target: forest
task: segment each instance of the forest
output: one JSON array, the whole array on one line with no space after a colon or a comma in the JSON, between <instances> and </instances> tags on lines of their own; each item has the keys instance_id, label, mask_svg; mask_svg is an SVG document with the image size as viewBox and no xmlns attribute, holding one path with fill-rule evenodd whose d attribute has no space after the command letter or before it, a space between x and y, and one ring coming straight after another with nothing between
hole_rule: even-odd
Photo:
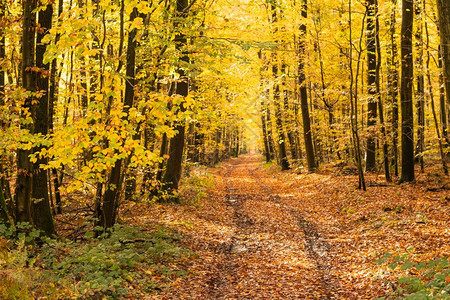
<instances>
[{"instance_id":1,"label":"forest","mask_svg":"<svg viewBox=\"0 0 450 300\"><path fill-rule=\"evenodd\" d=\"M450 299L450 186L448 170L450 161L450 0L437 0L0 0L0 299Z\"/></svg>"}]
</instances>

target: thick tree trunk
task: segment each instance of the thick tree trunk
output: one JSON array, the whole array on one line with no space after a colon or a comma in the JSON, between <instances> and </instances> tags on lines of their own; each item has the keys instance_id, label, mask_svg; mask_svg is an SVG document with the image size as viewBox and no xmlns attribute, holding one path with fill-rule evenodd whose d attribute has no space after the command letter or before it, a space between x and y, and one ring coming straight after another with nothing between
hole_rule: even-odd
<instances>
[{"instance_id":1,"label":"thick tree trunk","mask_svg":"<svg viewBox=\"0 0 450 300\"><path fill-rule=\"evenodd\" d=\"M414 128L413 105L413 66L412 43L412 38L414 15L414 0L402 0L402 12L401 43L401 67L402 71L401 80L401 110L402 122L401 126L402 156L402 168L400 182L410 182L415 180L414 165Z\"/></svg>"},{"instance_id":2,"label":"thick tree trunk","mask_svg":"<svg viewBox=\"0 0 450 300\"><path fill-rule=\"evenodd\" d=\"M164 187L169 193L173 193L174 190L178 189L178 186L182 171L182 164L185 141L185 125L183 121L178 121L175 127L176 133L174 137L170 140L169 153L169 158L167 162L165 174L162 180ZM188 77L184 68L179 67L177 71L179 78L176 85L175 94L185 97L188 95L189 87ZM189 64L189 58L186 49L184 49L187 45L187 37L182 33L178 33L175 38L175 46L176 50L181 51L182 55L180 58L180 63ZM178 0L176 7L176 16L179 18L187 18L187 10L189 5L188 0ZM185 111L184 105L182 103L179 108L181 112ZM173 26L178 27L177 21Z\"/></svg>"},{"instance_id":3,"label":"thick tree trunk","mask_svg":"<svg viewBox=\"0 0 450 300\"><path fill-rule=\"evenodd\" d=\"M23 88L30 92L34 92L36 87L36 72L32 69L35 65L34 61L35 41L36 15L35 10L37 5L36 0L23 0L23 23L22 46L22 84ZM17 174L15 198L16 204L16 222L27 222L32 223L31 210L32 179L33 169L33 165L29 160L30 150L17 149ZM32 102L37 100L29 95L24 101L22 108L22 118L26 118L27 112L32 112ZM33 131L33 125L22 125L23 130Z\"/></svg>"},{"instance_id":4,"label":"thick tree trunk","mask_svg":"<svg viewBox=\"0 0 450 300\"><path fill-rule=\"evenodd\" d=\"M301 35L299 39L299 47L298 70L298 80L300 101L300 105L302 117L303 125L303 132L307 162L309 172L313 172L316 168L316 164L313 143L312 139L311 120L309 112L308 103L308 98L306 82L306 78L304 70L305 62L304 64L305 50L305 43L304 39L306 34L307 26L306 28L307 8L307 0L303 0L302 5L301 16L303 19L303 21L299 28Z\"/></svg>"},{"instance_id":5,"label":"thick tree trunk","mask_svg":"<svg viewBox=\"0 0 450 300\"><path fill-rule=\"evenodd\" d=\"M40 30L37 34L36 47L36 65L39 70L36 80L38 90L43 91L43 95L39 98L33 113L34 125L34 133L45 136L48 134L49 122L49 64L44 64L43 60L46 47L41 41L50 28L51 30L52 22L53 7L50 3L46 8L38 13L38 21L40 25ZM48 178L48 172L38 166L48 164L48 159L39 157L34 165L32 198L33 200L31 210L34 224L40 229L44 230L48 234L53 234L55 230L49 201ZM38 147L33 151L40 151L43 147Z\"/></svg>"}]
</instances>

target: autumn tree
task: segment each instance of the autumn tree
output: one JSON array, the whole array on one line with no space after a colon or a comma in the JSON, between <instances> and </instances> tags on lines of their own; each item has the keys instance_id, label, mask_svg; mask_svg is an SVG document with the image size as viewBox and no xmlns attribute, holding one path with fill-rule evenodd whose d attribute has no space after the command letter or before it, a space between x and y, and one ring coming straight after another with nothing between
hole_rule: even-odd
<instances>
[{"instance_id":1,"label":"autumn tree","mask_svg":"<svg viewBox=\"0 0 450 300\"><path fill-rule=\"evenodd\" d=\"M301 12L302 22L299 29L301 34L299 41L298 77L300 99L301 103L301 111L303 123L303 132L305 147L308 169L311 172L315 170L316 166L314 150L312 139L311 121L309 111L308 102L308 98L306 82L306 78L304 68L304 62L306 53L305 50L305 41L304 41L307 30L306 22L307 16L307 0L303 0L301 7Z\"/></svg>"},{"instance_id":2,"label":"autumn tree","mask_svg":"<svg viewBox=\"0 0 450 300\"><path fill-rule=\"evenodd\" d=\"M443 67L444 73L444 78L445 87L447 98L447 104L450 104L450 5L449 1L445 0L437 0L437 8L439 19L439 27L441 42Z\"/></svg>"},{"instance_id":3,"label":"autumn tree","mask_svg":"<svg viewBox=\"0 0 450 300\"><path fill-rule=\"evenodd\" d=\"M36 0L25 0L23 3L23 22L22 45L22 86L28 92L22 106L22 128L26 132L32 133L33 129L31 117L33 101L36 101L36 74L34 54L35 54L35 39L36 17L35 10L37 6ZM24 147L17 149L17 175L15 195L16 207L16 222L27 222L32 223L31 211L32 193L32 183L33 165L28 158L31 153L30 149Z\"/></svg>"},{"instance_id":4,"label":"autumn tree","mask_svg":"<svg viewBox=\"0 0 450 300\"><path fill-rule=\"evenodd\" d=\"M38 68L36 74L36 82L37 88L41 94L33 111L34 134L48 135L49 121L49 78L50 72L48 63L44 63L44 54L46 50L46 44L42 42L45 35L52 26L53 5L49 4L38 13L38 22L36 44L36 67ZM43 230L48 234L54 233L54 228L53 219L50 208L47 171L39 166L48 164L48 159L44 157L39 157L33 165L34 173L32 177L33 181L32 196L33 200L31 210L34 224L39 228ZM42 151L42 147L38 147L33 150L37 152Z\"/></svg>"},{"instance_id":5,"label":"autumn tree","mask_svg":"<svg viewBox=\"0 0 450 300\"><path fill-rule=\"evenodd\" d=\"M187 44L187 38L183 31L183 27L182 20L186 19L188 15L189 4L189 0L176 0L176 7L174 27L175 27L177 31L174 42L175 42L175 48L180 55L179 62L180 64L177 69L178 77L176 83L175 94L184 97L188 96L189 90L189 78L186 66L189 62L189 57L186 50ZM181 120L175 125L176 134L171 138L168 152L169 158L167 162L165 174L162 180L165 188L170 192L177 189L181 177L183 153L185 142L185 123ZM185 108L182 100L179 108L180 112L184 112Z\"/></svg>"},{"instance_id":6,"label":"autumn tree","mask_svg":"<svg viewBox=\"0 0 450 300\"><path fill-rule=\"evenodd\" d=\"M376 167L376 145L373 132L370 131L372 127L376 125L378 102L378 98L376 86L377 77L376 67L377 69L377 61L376 42L376 36L378 33L375 27L377 15L377 5L375 0L370 0L366 2L367 8L367 23L366 33L367 55L367 79L368 93L370 96L368 102L367 126L369 131L369 135L367 139L366 154L366 171L374 171Z\"/></svg>"},{"instance_id":7,"label":"autumn tree","mask_svg":"<svg viewBox=\"0 0 450 300\"><path fill-rule=\"evenodd\" d=\"M415 180L414 169L414 128L413 105L413 69L412 38L414 15L414 0L402 0L402 15L401 38L401 88L400 92L401 96L401 112L402 122L401 126L402 156L401 182L409 182Z\"/></svg>"}]
</instances>

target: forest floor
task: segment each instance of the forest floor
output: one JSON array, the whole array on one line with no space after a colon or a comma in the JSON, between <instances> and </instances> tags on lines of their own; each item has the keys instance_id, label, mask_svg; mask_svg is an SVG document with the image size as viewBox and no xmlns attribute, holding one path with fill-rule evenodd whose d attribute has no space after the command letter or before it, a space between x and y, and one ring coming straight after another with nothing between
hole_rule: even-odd
<instances>
[{"instance_id":1,"label":"forest floor","mask_svg":"<svg viewBox=\"0 0 450 300\"><path fill-rule=\"evenodd\" d=\"M368 299L391 292L401 271L376 262L387 252L403 254L408 252L412 261L424 261L439 257L448 257L450 253L450 218L448 178L431 174L420 175L414 184L385 184L382 177L375 174L367 176L368 188L366 192L356 189L357 177L328 170L312 174L298 174L291 171L280 172L274 165L265 165L260 155L248 154L238 158L231 159L210 170L214 186L209 188L204 198L191 204L157 204L129 203L125 204L122 217L126 223L141 226L159 224L177 229L181 236L182 246L198 254L198 258L182 263L189 272L187 276L178 278L171 283L170 288L147 297L158 299Z\"/></svg>"}]
</instances>

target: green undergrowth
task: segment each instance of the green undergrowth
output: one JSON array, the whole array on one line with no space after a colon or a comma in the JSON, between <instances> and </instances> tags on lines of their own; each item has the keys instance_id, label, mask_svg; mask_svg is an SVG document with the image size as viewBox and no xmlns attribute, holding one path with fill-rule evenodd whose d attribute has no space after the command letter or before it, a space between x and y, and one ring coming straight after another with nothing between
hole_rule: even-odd
<instances>
[{"instance_id":1,"label":"green undergrowth","mask_svg":"<svg viewBox=\"0 0 450 300\"><path fill-rule=\"evenodd\" d=\"M207 190L214 187L214 178L207 167L203 166L194 166L189 171L189 176L183 179L182 178L179 194L179 198L181 203L183 203L196 206L199 205L202 200L207 197Z\"/></svg>"},{"instance_id":2,"label":"green undergrowth","mask_svg":"<svg viewBox=\"0 0 450 300\"><path fill-rule=\"evenodd\" d=\"M38 231L33 230L28 233L19 233L16 227L8 228L0 223L0 299L31 299L35 298L56 299L119 299L126 298L139 299L158 290L167 288L168 283L181 276L186 276L187 272L181 266L182 262L189 259L194 254L177 246L178 235L172 230L160 227L157 231L147 232L135 227L116 226L109 232L97 238L93 232L87 232L82 241L77 242L61 239L41 237Z\"/></svg>"},{"instance_id":3,"label":"green undergrowth","mask_svg":"<svg viewBox=\"0 0 450 300\"><path fill-rule=\"evenodd\" d=\"M436 299L450 299L450 267L448 257L441 257L426 261L416 261L410 253L395 254L388 252L377 262L381 265L387 265L390 270L399 274L398 280L393 286L393 291L387 295L378 299L413 299L417 300Z\"/></svg>"}]
</instances>

